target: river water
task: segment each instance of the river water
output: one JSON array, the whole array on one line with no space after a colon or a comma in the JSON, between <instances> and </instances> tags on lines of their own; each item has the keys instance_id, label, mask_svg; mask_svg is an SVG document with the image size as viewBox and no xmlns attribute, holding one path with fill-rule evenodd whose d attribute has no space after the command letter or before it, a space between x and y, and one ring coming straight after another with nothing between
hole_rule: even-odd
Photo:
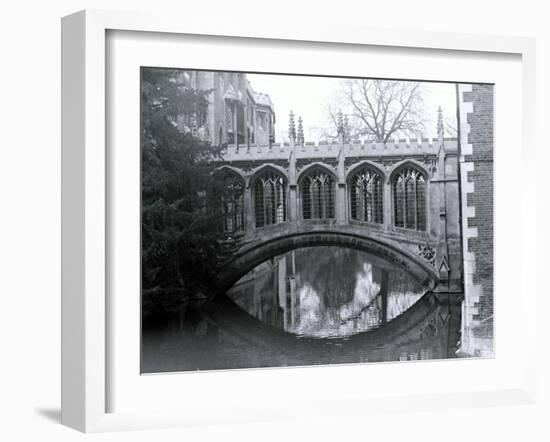
<instances>
[{"instance_id":1,"label":"river water","mask_svg":"<svg viewBox=\"0 0 550 442\"><path fill-rule=\"evenodd\" d=\"M303 248L273 258L259 265L241 278L227 293L210 300L187 302L176 315L161 323L152 324L144 318L142 346L142 373L178 371L244 368L449 358L454 357L460 336L460 305L450 297L436 296L400 268L360 251L333 246Z\"/></svg>"}]
</instances>

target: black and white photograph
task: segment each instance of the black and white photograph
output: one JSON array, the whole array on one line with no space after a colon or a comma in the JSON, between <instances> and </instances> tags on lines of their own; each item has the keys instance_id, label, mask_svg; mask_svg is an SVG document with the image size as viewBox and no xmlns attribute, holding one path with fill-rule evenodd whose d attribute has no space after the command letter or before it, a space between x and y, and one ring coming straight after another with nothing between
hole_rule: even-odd
<instances>
[{"instance_id":1,"label":"black and white photograph","mask_svg":"<svg viewBox=\"0 0 550 442\"><path fill-rule=\"evenodd\" d=\"M359 78L148 67L141 67L141 370L142 374L191 371L493 357L493 119L494 85L366 77Z\"/></svg>"},{"instance_id":2,"label":"black and white photograph","mask_svg":"<svg viewBox=\"0 0 550 442\"><path fill-rule=\"evenodd\" d=\"M408 442L547 441L550 411L550 353L544 350L550 340L546 278L550 235L548 186L550 99L550 33L545 2L416 1L262 2L247 0L193 2L116 0L54 1L23 0L4 4L0 31L3 35L2 180L2 318L2 420L0 441L79 442L92 437L105 442L196 441L200 442L361 441Z\"/></svg>"}]
</instances>

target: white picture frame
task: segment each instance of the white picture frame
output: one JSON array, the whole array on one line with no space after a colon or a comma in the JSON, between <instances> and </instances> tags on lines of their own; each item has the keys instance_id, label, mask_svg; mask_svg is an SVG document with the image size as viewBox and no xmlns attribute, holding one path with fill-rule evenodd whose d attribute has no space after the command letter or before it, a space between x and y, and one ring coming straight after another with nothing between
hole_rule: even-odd
<instances>
[{"instance_id":1,"label":"white picture frame","mask_svg":"<svg viewBox=\"0 0 550 442\"><path fill-rule=\"evenodd\" d=\"M62 25L62 333L62 423L84 432L205 424L209 422L252 421L273 418L321 416L328 412L330 401L319 401L308 409L254 411L254 403L244 403L238 410L252 410L249 415L234 417L229 413L212 416L186 414L182 412L107 412L107 396L111 386L106 375L109 362L108 326L110 313L106 295L109 232L106 226L109 204L107 180L106 129L106 33L113 30L266 39L390 47L483 53L513 54L521 57L522 75L522 154L524 171L529 167L529 158L534 159L535 45L533 39L408 31L393 32L385 30L339 26L283 26L264 22L240 24L237 28L229 22L216 22L197 19L184 23L176 17L96 10L86 10L63 18ZM458 394L431 394L402 397L393 395L377 398L376 404L366 399L342 397L338 404L340 414L363 414L375 410L427 409L492 405L504 403L532 403L535 395L535 370L533 354L535 339L526 341L524 355L524 376L521 384L495 390L474 390ZM535 248L535 233L529 227L535 218L535 194L522 189L523 203L521 237L521 273L527 272L527 258ZM522 306L535 301L534 281L524 277L522 281ZM534 336L535 323L525 324L525 336Z\"/></svg>"}]
</instances>

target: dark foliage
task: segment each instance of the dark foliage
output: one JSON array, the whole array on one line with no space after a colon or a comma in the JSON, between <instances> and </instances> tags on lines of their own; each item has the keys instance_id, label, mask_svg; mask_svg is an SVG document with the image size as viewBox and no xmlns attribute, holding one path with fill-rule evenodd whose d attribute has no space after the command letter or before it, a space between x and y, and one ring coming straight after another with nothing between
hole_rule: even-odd
<instances>
[{"instance_id":1,"label":"dark foliage","mask_svg":"<svg viewBox=\"0 0 550 442\"><path fill-rule=\"evenodd\" d=\"M211 292L220 266L231 251L232 244L221 231L221 215L218 195L222 192L212 177L212 160L220 154L219 147L214 147L195 136L189 131L177 126L178 117L205 113L208 105L207 96L210 91L199 91L184 87L179 80L181 73L175 70L143 68L141 86L141 124L142 174L141 178L142 208L142 303L143 313L165 313L178 307L183 301L204 296Z\"/></svg>"}]
</instances>

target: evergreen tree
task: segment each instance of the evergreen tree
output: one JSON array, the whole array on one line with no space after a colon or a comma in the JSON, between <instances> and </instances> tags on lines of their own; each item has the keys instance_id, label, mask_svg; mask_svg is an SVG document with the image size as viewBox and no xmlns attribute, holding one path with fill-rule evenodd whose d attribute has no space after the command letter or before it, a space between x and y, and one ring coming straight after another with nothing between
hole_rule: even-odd
<instances>
[{"instance_id":1,"label":"evergreen tree","mask_svg":"<svg viewBox=\"0 0 550 442\"><path fill-rule=\"evenodd\" d=\"M230 245L221 230L221 214L217 196L220 190L212 177L212 160L220 155L219 149L200 139L177 125L178 117L195 116L206 113L208 105L207 95L211 91L199 91L184 87L178 79L181 75L181 70L143 68L141 82L141 127L142 170L141 181L142 203L142 305L144 313L164 313L177 307L182 301L212 293L219 268L230 252Z\"/></svg>"}]
</instances>

